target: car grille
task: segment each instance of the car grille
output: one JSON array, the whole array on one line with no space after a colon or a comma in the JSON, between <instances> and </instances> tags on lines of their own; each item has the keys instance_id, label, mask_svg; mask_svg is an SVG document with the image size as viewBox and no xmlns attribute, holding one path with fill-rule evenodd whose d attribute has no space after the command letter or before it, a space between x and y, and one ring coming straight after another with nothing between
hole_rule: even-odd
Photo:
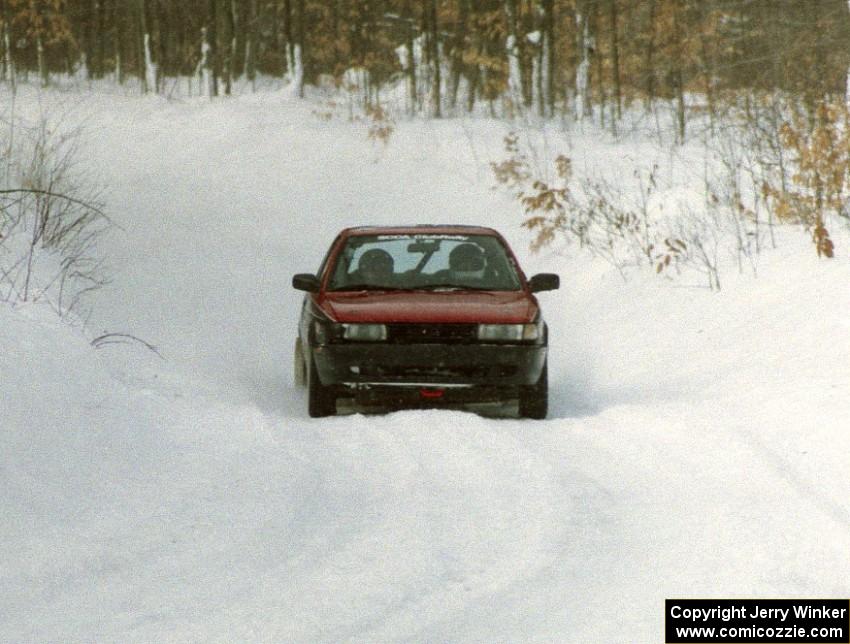
<instances>
[{"instance_id":1,"label":"car grille","mask_svg":"<svg viewBox=\"0 0 850 644\"><path fill-rule=\"evenodd\" d=\"M392 343L403 344L462 344L475 342L477 338L477 325L473 324L389 324L387 328L388 341Z\"/></svg>"},{"instance_id":2,"label":"car grille","mask_svg":"<svg viewBox=\"0 0 850 644\"><path fill-rule=\"evenodd\" d=\"M401 381L413 379L420 380L430 380L446 378L450 380L463 379L478 379L511 377L517 375L518 367L514 365L429 366L424 365L400 366L362 365L357 367L357 375L365 377L374 377L389 380Z\"/></svg>"}]
</instances>

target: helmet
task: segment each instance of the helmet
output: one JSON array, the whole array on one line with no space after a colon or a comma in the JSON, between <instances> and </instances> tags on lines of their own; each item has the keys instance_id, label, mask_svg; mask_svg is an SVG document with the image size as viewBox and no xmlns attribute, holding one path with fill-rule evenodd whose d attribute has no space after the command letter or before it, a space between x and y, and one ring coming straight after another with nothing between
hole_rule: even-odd
<instances>
[{"instance_id":1,"label":"helmet","mask_svg":"<svg viewBox=\"0 0 850 644\"><path fill-rule=\"evenodd\" d=\"M378 281L387 279L393 274L394 268L394 261L391 255L384 250L376 248L365 251L358 261L358 269L361 274L368 279Z\"/></svg>"},{"instance_id":2,"label":"helmet","mask_svg":"<svg viewBox=\"0 0 850 644\"><path fill-rule=\"evenodd\" d=\"M484 254L480 247L471 243L464 243L457 246L450 252L449 259L449 268L454 272L472 273L473 272L483 272L485 265L485 261Z\"/></svg>"}]
</instances>

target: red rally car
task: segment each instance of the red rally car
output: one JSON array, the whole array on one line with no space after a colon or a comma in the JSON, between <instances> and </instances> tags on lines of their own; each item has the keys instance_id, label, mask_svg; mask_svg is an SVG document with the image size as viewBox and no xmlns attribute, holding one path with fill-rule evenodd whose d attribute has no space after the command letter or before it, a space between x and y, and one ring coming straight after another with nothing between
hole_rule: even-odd
<instances>
[{"instance_id":1,"label":"red rally car","mask_svg":"<svg viewBox=\"0 0 850 644\"><path fill-rule=\"evenodd\" d=\"M298 274L293 277L293 288L305 291L294 354L296 383L308 387L308 411L311 418L336 414L336 400L349 397L359 404L397 404L403 406L452 406L466 403L517 400L520 417L545 419L548 405L547 355L548 331L534 293L559 288L559 275L542 273L526 279L506 241L494 229L471 226L418 226L362 227L343 230L333 242L317 274Z\"/></svg>"}]
</instances>

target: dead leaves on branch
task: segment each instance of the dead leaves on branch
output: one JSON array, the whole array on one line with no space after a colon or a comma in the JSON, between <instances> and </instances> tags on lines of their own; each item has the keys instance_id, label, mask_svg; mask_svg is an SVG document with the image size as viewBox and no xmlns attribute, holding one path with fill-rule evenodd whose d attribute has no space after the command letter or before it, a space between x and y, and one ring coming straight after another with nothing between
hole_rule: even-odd
<instances>
[{"instance_id":1,"label":"dead leaves on branch","mask_svg":"<svg viewBox=\"0 0 850 644\"><path fill-rule=\"evenodd\" d=\"M366 106L366 115L369 121L369 127L367 136L371 140L387 145L391 136L395 129L395 123L384 108L378 104Z\"/></svg>"},{"instance_id":2,"label":"dead leaves on branch","mask_svg":"<svg viewBox=\"0 0 850 644\"><path fill-rule=\"evenodd\" d=\"M655 252L655 245L650 245L648 249L652 255L655 266L656 273L658 274L672 266L677 266L686 256L688 248L686 243L679 239L666 238L664 241L664 248L659 252Z\"/></svg>"},{"instance_id":3,"label":"dead leaves on branch","mask_svg":"<svg viewBox=\"0 0 850 644\"><path fill-rule=\"evenodd\" d=\"M818 257L834 258L835 247L825 223L832 216L846 217L846 205L850 188L850 114L846 105L821 102L813 111L792 104L790 117L779 127L780 142L789 153L793 164L786 181L763 182L761 189L763 198L771 204L778 219L803 226L811 235Z\"/></svg>"},{"instance_id":4,"label":"dead leaves on branch","mask_svg":"<svg viewBox=\"0 0 850 644\"><path fill-rule=\"evenodd\" d=\"M490 165L497 183L511 189L523 208L525 217L521 225L535 234L531 249L537 251L551 244L559 238L578 242L579 246L605 258L619 269L627 263L657 262L661 270L678 265L681 256L686 252L687 246L679 240L670 240L669 247L663 254L654 253L652 226L648 225L648 212L645 208L641 211L626 207L616 187L599 180L584 180L576 184L571 159L563 154L555 157L550 179L532 179L534 173L520 150L517 135L511 132L504 140L507 159ZM654 176L650 176L647 190L654 190Z\"/></svg>"}]
</instances>

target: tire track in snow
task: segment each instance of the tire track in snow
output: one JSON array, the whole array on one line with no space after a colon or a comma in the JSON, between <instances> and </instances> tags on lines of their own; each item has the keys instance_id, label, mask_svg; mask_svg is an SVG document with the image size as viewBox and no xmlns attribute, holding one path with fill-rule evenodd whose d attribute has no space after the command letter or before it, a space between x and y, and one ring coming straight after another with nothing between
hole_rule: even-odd
<instances>
[{"instance_id":1,"label":"tire track in snow","mask_svg":"<svg viewBox=\"0 0 850 644\"><path fill-rule=\"evenodd\" d=\"M558 517L566 510L555 494L553 473L509 430L490 426L489 421L465 414L462 428L455 413L405 412L384 417L350 417L323 424L320 443L300 445L299 452L320 467L325 503L310 517L332 530L334 537L327 552L303 559L292 586L312 588L310 596L291 594L292 605L323 625L320 641L333 641L401 629L413 632L421 622L436 619L467 604L470 596L486 596L513 583L513 579L541 566L558 534ZM352 609L341 614L337 603L332 611L324 609L318 596L332 594ZM312 640L317 632L281 630L279 635Z\"/></svg>"}]
</instances>

